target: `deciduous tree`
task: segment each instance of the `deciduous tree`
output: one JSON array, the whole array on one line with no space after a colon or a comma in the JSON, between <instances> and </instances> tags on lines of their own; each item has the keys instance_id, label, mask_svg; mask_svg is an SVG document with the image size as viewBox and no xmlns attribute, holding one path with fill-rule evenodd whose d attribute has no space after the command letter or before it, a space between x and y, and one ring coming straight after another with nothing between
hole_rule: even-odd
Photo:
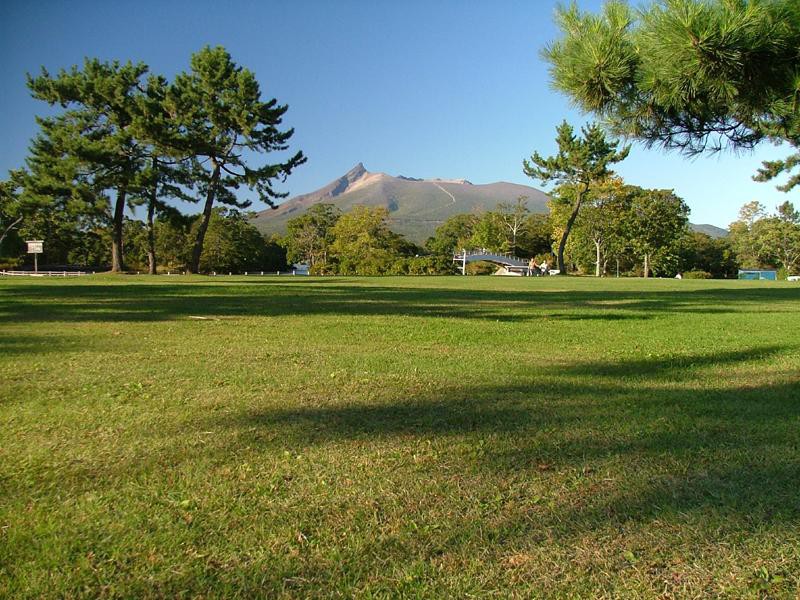
<instances>
[{"instance_id":1,"label":"deciduous tree","mask_svg":"<svg viewBox=\"0 0 800 600\"><path fill-rule=\"evenodd\" d=\"M517 243L518 236L522 234L528 222L526 218L529 213L527 205L527 196L519 196L514 203L508 202L499 203L497 207L497 212L501 221L507 230L509 246L512 253L517 254L518 250Z\"/></svg>"},{"instance_id":2,"label":"deciduous tree","mask_svg":"<svg viewBox=\"0 0 800 600\"><path fill-rule=\"evenodd\" d=\"M657 252L663 259L667 254L677 255L676 244L687 232L689 208L672 190L643 190L634 195L631 202L630 210L626 219L630 242L633 249L643 261L643 277L649 277L653 258Z\"/></svg>"},{"instance_id":3,"label":"deciduous tree","mask_svg":"<svg viewBox=\"0 0 800 600\"><path fill-rule=\"evenodd\" d=\"M293 263L307 263L311 271L315 273L324 273L328 260L329 247L333 240L333 227L341 216L341 212L335 205L327 203L321 203L313 206L304 214L287 222L287 233L283 240L283 244L287 251L288 260Z\"/></svg>"},{"instance_id":4,"label":"deciduous tree","mask_svg":"<svg viewBox=\"0 0 800 600\"><path fill-rule=\"evenodd\" d=\"M389 212L383 207L356 206L353 210L341 216L332 229L333 241L329 249L338 264L338 272L342 274L371 275L383 274L389 271L394 261L399 255L397 249L398 235L389 230L387 221Z\"/></svg>"},{"instance_id":5,"label":"deciduous tree","mask_svg":"<svg viewBox=\"0 0 800 600\"><path fill-rule=\"evenodd\" d=\"M248 215L237 210L223 207L213 209L207 232L206 241L200 263L201 270L205 272L237 272L286 269L285 251L279 261L275 262L273 243L265 239L261 234L248 220ZM197 216L193 227L199 227L203 217Z\"/></svg>"},{"instance_id":6,"label":"deciduous tree","mask_svg":"<svg viewBox=\"0 0 800 600\"><path fill-rule=\"evenodd\" d=\"M800 269L800 214L789 201L778 206L774 216L766 220L762 234L762 247L768 248L769 253L776 258L777 262L790 274L797 274Z\"/></svg>"},{"instance_id":7,"label":"deciduous tree","mask_svg":"<svg viewBox=\"0 0 800 600\"><path fill-rule=\"evenodd\" d=\"M713 238L705 233L695 231L689 233L681 242L680 248L681 264L681 271L701 271L709 273L713 278L727 278L736 276L738 264L729 237Z\"/></svg>"},{"instance_id":8,"label":"deciduous tree","mask_svg":"<svg viewBox=\"0 0 800 600\"><path fill-rule=\"evenodd\" d=\"M610 254L621 252L627 244L625 237L625 220L630 211L632 199L641 189L634 186L628 186L619 178L613 177L592 187L587 197L586 204L576 223L576 234L590 241L594 250L595 277L599 277L605 273L607 258Z\"/></svg>"},{"instance_id":9,"label":"deciduous tree","mask_svg":"<svg viewBox=\"0 0 800 600\"><path fill-rule=\"evenodd\" d=\"M498 211L489 211L479 215L472 229L472 235L466 244L471 248L482 248L492 252L498 252L502 253L510 251L511 247L509 240L509 233L504 220Z\"/></svg>"},{"instance_id":10,"label":"deciduous tree","mask_svg":"<svg viewBox=\"0 0 800 600\"><path fill-rule=\"evenodd\" d=\"M737 255L740 265L745 268L758 268L764 265L765 257L757 236L756 225L766 214L766 208L756 200L743 205L740 209L738 219L729 225L729 233L732 245Z\"/></svg>"},{"instance_id":11,"label":"deciduous tree","mask_svg":"<svg viewBox=\"0 0 800 600\"><path fill-rule=\"evenodd\" d=\"M432 253L441 256L448 256L461 250L465 249L473 235L474 228L480 217L474 214L463 213L450 216L447 220L436 228L433 236L426 241L426 248Z\"/></svg>"}]
</instances>

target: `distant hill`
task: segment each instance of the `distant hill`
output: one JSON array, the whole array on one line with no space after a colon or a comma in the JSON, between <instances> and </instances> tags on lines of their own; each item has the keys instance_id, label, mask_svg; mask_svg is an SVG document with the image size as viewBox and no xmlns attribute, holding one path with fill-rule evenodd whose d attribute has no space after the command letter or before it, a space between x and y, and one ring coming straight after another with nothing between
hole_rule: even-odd
<instances>
[{"instance_id":1,"label":"distant hill","mask_svg":"<svg viewBox=\"0 0 800 600\"><path fill-rule=\"evenodd\" d=\"M322 202L334 204L345 213L357 205L382 206L389 210L391 229L420 244L431 236L436 228L452 215L463 213L476 213L493 210L502 202L513 202L520 196L528 196L528 207L531 212L546 213L548 197L544 192L529 186L503 182L484 184L474 184L464 179L421 179L370 172L360 163L344 175L316 191L291 198L274 209L261 210L253 219L254 225L264 233L284 233L287 221L302 214L312 206Z\"/></svg>"},{"instance_id":2,"label":"distant hill","mask_svg":"<svg viewBox=\"0 0 800 600\"><path fill-rule=\"evenodd\" d=\"M382 206L389 210L391 230L403 235L413 242L422 243L433 234L435 229L452 215L464 213L478 213L493 210L502 202L515 202L519 196L527 196L529 211L536 213L547 213L548 195L533 187L505 182L474 184L465 179L422 179L400 175L395 176L367 171L361 162L345 174L316 191L291 198L274 208L258 212L251 222L264 234L285 234L287 221L301 215L316 203L332 203L345 213L357 205ZM705 233L715 238L727 236L728 231L708 224L697 225L691 224L692 229Z\"/></svg>"},{"instance_id":3,"label":"distant hill","mask_svg":"<svg viewBox=\"0 0 800 600\"><path fill-rule=\"evenodd\" d=\"M715 239L727 236L729 232L725 229L717 227L713 225L707 224L690 224L691 229L697 232L704 233Z\"/></svg>"}]
</instances>

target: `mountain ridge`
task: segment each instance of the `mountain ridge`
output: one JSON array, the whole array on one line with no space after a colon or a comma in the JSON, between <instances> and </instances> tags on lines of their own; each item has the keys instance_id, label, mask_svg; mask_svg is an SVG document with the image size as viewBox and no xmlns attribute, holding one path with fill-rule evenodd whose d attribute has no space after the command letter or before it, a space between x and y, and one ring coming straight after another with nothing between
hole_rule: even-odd
<instances>
[{"instance_id":1,"label":"mountain ridge","mask_svg":"<svg viewBox=\"0 0 800 600\"><path fill-rule=\"evenodd\" d=\"M547 213L548 195L533 187L505 182L475 184L466 179L418 178L401 175L393 176L380 172L369 172L360 161L345 174L315 191L290 198L273 209L267 209L256 214L252 221L261 232L267 234L284 232L288 220L301 215L314 205L323 202L332 203L344 211L352 209L356 204L387 207L391 229L420 244L433 234L435 228L452 215L462 213L477 213L496 209L499 203L514 202L520 196L528 196L528 208L534 213Z\"/></svg>"},{"instance_id":2,"label":"mountain ridge","mask_svg":"<svg viewBox=\"0 0 800 600\"><path fill-rule=\"evenodd\" d=\"M418 178L402 175L394 176L381 172L369 172L360 161L343 175L314 191L293 197L275 207L258 212L251 222L264 234L284 234L288 220L301 215L317 203L332 203L345 213L357 205L381 206L389 210L389 224L392 230L417 243L422 243L433 234L436 228L454 214L477 213L494 210L503 202L515 202L519 196L526 196L530 212L545 214L549 212L547 205L549 195L534 187L501 181L487 184L476 184L466 179ZM728 235L725 229L706 224L690 224L691 228L716 238Z\"/></svg>"}]
</instances>

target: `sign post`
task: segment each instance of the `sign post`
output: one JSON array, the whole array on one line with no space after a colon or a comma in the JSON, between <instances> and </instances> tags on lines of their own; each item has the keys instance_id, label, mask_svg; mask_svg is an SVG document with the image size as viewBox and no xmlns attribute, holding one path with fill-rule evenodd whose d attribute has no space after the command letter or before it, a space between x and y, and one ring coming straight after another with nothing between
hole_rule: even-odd
<instances>
[{"instance_id":1,"label":"sign post","mask_svg":"<svg viewBox=\"0 0 800 600\"><path fill-rule=\"evenodd\" d=\"M34 255L34 272L38 274L38 254L43 253L43 240L32 240L30 241L26 241L27 245L27 253Z\"/></svg>"}]
</instances>

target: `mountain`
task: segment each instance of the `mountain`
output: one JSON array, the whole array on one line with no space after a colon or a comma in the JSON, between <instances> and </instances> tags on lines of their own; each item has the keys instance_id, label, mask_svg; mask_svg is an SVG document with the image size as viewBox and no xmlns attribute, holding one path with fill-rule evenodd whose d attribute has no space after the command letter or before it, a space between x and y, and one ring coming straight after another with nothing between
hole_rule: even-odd
<instances>
[{"instance_id":1,"label":"mountain","mask_svg":"<svg viewBox=\"0 0 800 600\"><path fill-rule=\"evenodd\" d=\"M312 206L322 202L334 204L345 213L357 205L382 206L389 210L391 229L415 242L422 243L450 216L461 213L476 213L495 209L500 202L515 202L519 196L527 196L530 212L546 213L548 197L544 192L529 186L503 182L484 184L474 184L464 179L421 179L404 176L395 176L367 171L361 162L344 175L316 191L291 198L274 209L268 209L257 213L252 222L263 234L284 233L287 221L302 214Z\"/></svg>"},{"instance_id":2,"label":"mountain","mask_svg":"<svg viewBox=\"0 0 800 600\"><path fill-rule=\"evenodd\" d=\"M704 233L715 239L727 236L729 232L725 229L717 227L713 225L707 224L690 224L691 229L697 232Z\"/></svg>"},{"instance_id":3,"label":"mountain","mask_svg":"<svg viewBox=\"0 0 800 600\"><path fill-rule=\"evenodd\" d=\"M363 164L359 163L344 175L313 192L293 197L273 209L258 212L251 222L264 234L285 234L287 221L300 215L317 203L332 203L345 213L357 205L382 206L389 210L391 229L417 243L422 243L451 215L463 213L476 213L493 210L502 202L515 202L519 196L527 196L529 211L536 213L547 213L548 196L543 192L530 186L501 182L486 184L474 184L465 179L422 179L400 175L395 176L367 171ZM690 224L691 228L715 238L727 236L725 229L706 224Z\"/></svg>"}]
</instances>

